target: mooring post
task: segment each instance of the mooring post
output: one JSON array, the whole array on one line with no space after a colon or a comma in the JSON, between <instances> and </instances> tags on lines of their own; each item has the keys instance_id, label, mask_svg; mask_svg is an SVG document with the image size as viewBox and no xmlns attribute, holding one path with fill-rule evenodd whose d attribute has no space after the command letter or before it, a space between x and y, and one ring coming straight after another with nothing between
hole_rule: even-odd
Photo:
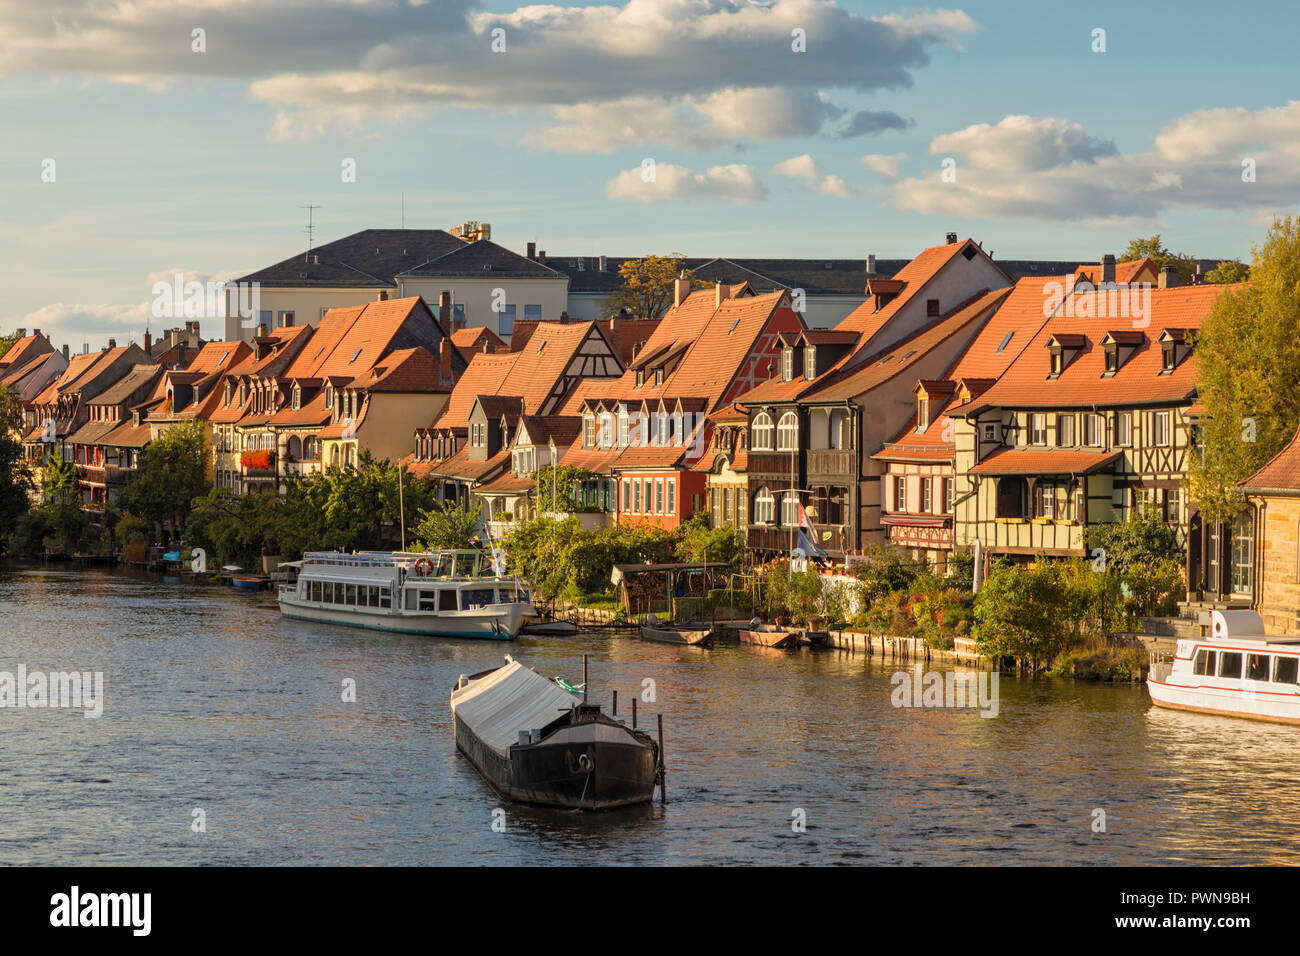
<instances>
[{"instance_id":1,"label":"mooring post","mask_svg":"<svg viewBox=\"0 0 1300 956\"><path fill-rule=\"evenodd\" d=\"M659 752L659 761L660 795L661 803L666 802L666 765L664 759L663 724L662 713L657 715Z\"/></svg>"},{"instance_id":2,"label":"mooring post","mask_svg":"<svg viewBox=\"0 0 1300 956\"><path fill-rule=\"evenodd\" d=\"M583 690L584 704L587 703L588 695L587 687L588 681L588 655L584 653L582 658L583 666Z\"/></svg>"},{"instance_id":3,"label":"mooring post","mask_svg":"<svg viewBox=\"0 0 1300 956\"><path fill-rule=\"evenodd\" d=\"M637 697L634 693L632 700L632 728L637 729Z\"/></svg>"},{"instance_id":4,"label":"mooring post","mask_svg":"<svg viewBox=\"0 0 1300 956\"><path fill-rule=\"evenodd\" d=\"M612 697L611 716L617 716L618 694L616 689L612 691Z\"/></svg>"}]
</instances>

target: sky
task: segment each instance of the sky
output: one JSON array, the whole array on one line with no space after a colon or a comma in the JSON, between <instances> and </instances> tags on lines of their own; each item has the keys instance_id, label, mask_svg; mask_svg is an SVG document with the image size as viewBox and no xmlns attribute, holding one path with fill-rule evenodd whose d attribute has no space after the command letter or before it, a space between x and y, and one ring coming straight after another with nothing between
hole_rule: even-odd
<instances>
[{"instance_id":1,"label":"sky","mask_svg":"<svg viewBox=\"0 0 1300 956\"><path fill-rule=\"evenodd\" d=\"M1300 4L973 2L931 7L843 0L630 0L522 6L500 0L0 0L0 330L37 327L76 349L175 323L149 319L152 283L179 273L199 281L234 278L303 251L310 204L318 245L361 229L401 227L416 228L446 228L469 219L491 223L493 239L520 252L532 240L553 257L682 253L691 256L907 259L952 231L978 238L997 258L1094 259L1156 232L1176 252L1247 259L1275 215L1295 214L1300 190L1300 95L1293 50ZM202 324L209 338L222 332L214 318Z\"/></svg>"}]
</instances>

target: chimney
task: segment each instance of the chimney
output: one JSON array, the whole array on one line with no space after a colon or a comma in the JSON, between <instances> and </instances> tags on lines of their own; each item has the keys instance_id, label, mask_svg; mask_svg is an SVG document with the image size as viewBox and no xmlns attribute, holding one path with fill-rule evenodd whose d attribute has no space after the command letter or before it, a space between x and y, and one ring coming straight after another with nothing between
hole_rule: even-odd
<instances>
[{"instance_id":1,"label":"chimney","mask_svg":"<svg viewBox=\"0 0 1300 956\"><path fill-rule=\"evenodd\" d=\"M608 257L602 254L599 258L599 271L603 272L608 271Z\"/></svg>"},{"instance_id":2,"label":"chimney","mask_svg":"<svg viewBox=\"0 0 1300 956\"><path fill-rule=\"evenodd\" d=\"M535 241L531 241L527 243L527 248L526 257L530 260L535 260L537 254Z\"/></svg>"},{"instance_id":3,"label":"chimney","mask_svg":"<svg viewBox=\"0 0 1300 956\"><path fill-rule=\"evenodd\" d=\"M18 338L26 338L26 328L19 328L16 330ZM39 333L39 330L36 331Z\"/></svg>"},{"instance_id":4,"label":"chimney","mask_svg":"<svg viewBox=\"0 0 1300 956\"><path fill-rule=\"evenodd\" d=\"M180 341L181 329L176 328L167 330L168 344L170 348L174 348Z\"/></svg>"},{"instance_id":5,"label":"chimney","mask_svg":"<svg viewBox=\"0 0 1300 956\"><path fill-rule=\"evenodd\" d=\"M386 301L388 298L388 294L387 290L381 290L378 294L377 301Z\"/></svg>"},{"instance_id":6,"label":"chimney","mask_svg":"<svg viewBox=\"0 0 1300 956\"><path fill-rule=\"evenodd\" d=\"M876 271L877 260L875 254L868 254L866 261L866 271L869 276L874 275Z\"/></svg>"},{"instance_id":7,"label":"chimney","mask_svg":"<svg viewBox=\"0 0 1300 956\"><path fill-rule=\"evenodd\" d=\"M546 266L547 262L547 255L545 250L541 250L538 254L538 261L542 266Z\"/></svg>"},{"instance_id":8,"label":"chimney","mask_svg":"<svg viewBox=\"0 0 1300 956\"><path fill-rule=\"evenodd\" d=\"M439 318L446 328L449 334L454 330L452 327L452 317L453 313L452 298L450 290L441 290L439 293Z\"/></svg>"},{"instance_id":9,"label":"chimney","mask_svg":"<svg viewBox=\"0 0 1300 956\"><path fill-rule=\"evenodd\" d=\"M955 244L958 240L958 234L955 232L948 232L946 235L946 244Z\"/></svg>"},{"instance_id":10,"label":"chimney","mask_svg":"<svg viewBox=\"0 0 1300 956\"><path fill-rule=\"evenodd\" d=\"M690 281L683 276L676 279L674 283L674 308L678 307L685 298L689 295L690 289Z\"/></svg>"},{"instance_id":11,"label":"chimney","mask_svg":"<svg viewBox=\"0 0 1300 956\"><path fill-rule=\"evenodd\" d=\"M569 318L567 310L562 310L560 316L560 322L565 323L569 322Z\"/></svg>"},{"instance_id":12,"label":"chimney","mask_svg":"<svg viewBox=\"0 0 1300 956\"><path fill-rule=\"evenodd\" d=\"M62 347L62 354L66 362L70 357L70 352L68 344L65 343Z\"/></svg>"},{"instance_id":13,"label":"chimney","mask_svg":"<svg viewBox=\"0 0 1300 956\"><path fill-rule=\"evenodd\" d=\"M257 338L266 337L268 334L268 329L267 324L263 323L258 325L257 330Z\"/></svg>"},{"instance_id":14,"label":"chimney","mask_svg":"<svg viewBox=\"0 0 1300 956\"><path fill-rule=\"evenodd\" d=\"M715 308L720 308L721 305L726 296L723 283L718 281L715 286Z\"/></svg>"},{"instance_id":15,"label":"chimney","mask_svg":"<svg viewBox=\"0 0 1300 956\"><path fill-rule=\"evenodd\" d=\"M443 383L451 383L453 373L452 366L452 355L453 347L449 338L444 337L440 341L439 346L440 376Z\"/></svg>"},{"instance_id":16,"label":"chimney","mask_svg":"<svg viewBox=\"0 0 1300 956\"><path fill-rule=\"evenodd\" d=\"M152 337L150 332L146 330L143 336L143 348L146 354L151 354L152 344Z\"/></svg>"},{"instance_id":17,"label":"chimney","mask_svg":"<svg viewBox=\"0 0 1300 956\"><path fill-rule=\"evenodd\" d=\"M1101 271L1100 281L1103 283L1113 283L1116 279L1116 261L1114 255L1110 254L1106 254L1102 256L1100 263Z\"/></svg>"},{"instance_id":18,"label":"chimney","mask_svg":"<svg viewBox=\"0 0 1300 956\"><path fill-rule=\"evenodd\" d=\"M186 346L184 342L181 342L176 348L177 355L176 360L175 367L180 368L184 368L186 364Z\"/></svg>"},{"instance_id":19,"label":"chimney","mask_svg":"<svg viewBox=\"0 0 1300 956\"><path fill-rule=\"evenodd\" d=\"M115 338L110 337L107 342L107 349L115 349L117 346Z\"/></svg>"},{"instance_id":20,"label":"chimney","mask_svg":"<svg viewBox=\"0 0 1300 956\"><path fill-rule=\"evenodd\" d=\"M1165 267L1160 270L1158 277L1158 288L1163 289L1172 288L1178 286L1178 275L1175 269L1169 267Z\"/></svg>"}]
</instances>

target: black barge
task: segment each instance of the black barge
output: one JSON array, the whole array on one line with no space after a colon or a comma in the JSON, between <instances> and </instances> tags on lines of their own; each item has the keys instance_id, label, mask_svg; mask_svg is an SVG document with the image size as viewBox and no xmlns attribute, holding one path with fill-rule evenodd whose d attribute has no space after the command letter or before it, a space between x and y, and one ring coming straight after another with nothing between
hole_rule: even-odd
<instances>
[{"instance_id":1,"label":"black barge","mask_svg":"<svg viewBox=\"0 0 1300 956\"><path fill-rule=\"evenodd\" d=\"M600 810L648 802L653 798L659 764L659 747L651 736L602 713L599 706L585 703L582 694L574 694L507 656L504 666L460 679L451 695L457 746L499 793L512 800L567 809Z\"/></svg>"}]
</instances>

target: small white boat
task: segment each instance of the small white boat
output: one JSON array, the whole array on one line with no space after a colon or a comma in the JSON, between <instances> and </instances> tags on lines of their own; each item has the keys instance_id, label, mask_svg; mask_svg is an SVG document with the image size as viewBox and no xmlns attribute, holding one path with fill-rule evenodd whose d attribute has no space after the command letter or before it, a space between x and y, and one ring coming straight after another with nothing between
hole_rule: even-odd
<instances>
[{"instance_id":1,"label":"small white boat","mask_svg":"<svg viewBox=\"0 0 1300 956\"><path fill-rule=\"evenodd\" d=\"M517 636L526 621L537 616L525 581L481 574L484 564L478 551L450 551L425 554L400 552L364 552L350 555L339 552L310 552L304 555L298 581L280 590L278 600L283 617L380 630L456 638L510 640Z\"/></svg>"},{"instance_id":2,"label":"small white boat","mask_svg":"<svg viewBox=\"0 0 1300 956\"><path fill-rule=\"evenodd\" d=\"M1260 616L1255 611L1214 611L1211 615L1211 637L1178 640L1174 661L1152 665L1147 684L1153 703L1166 708L1276 722L1300 724L1300 637L1266 636Z\"/></svg>"}]
</instances>

